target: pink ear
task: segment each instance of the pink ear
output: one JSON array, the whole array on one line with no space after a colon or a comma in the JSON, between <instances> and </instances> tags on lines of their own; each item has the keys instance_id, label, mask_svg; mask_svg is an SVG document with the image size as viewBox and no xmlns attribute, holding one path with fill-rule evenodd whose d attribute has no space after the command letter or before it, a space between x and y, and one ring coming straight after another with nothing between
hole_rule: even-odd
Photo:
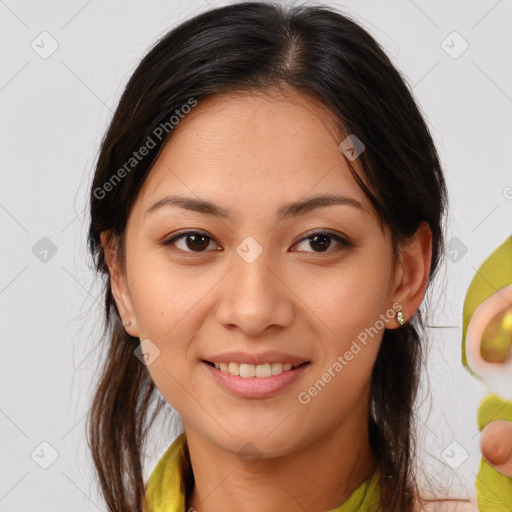
<instances>
[{"instance_id":1,"label":"pink ear","mask_svg":"<svg viewBox=\"0 0 512 512\"><path fill-rule=\"evenodd\" d=\"M503 475L512 477L512 423L504 420L496 420L485 426L481 433L480 444L482 455L487 462Z\"/></svg>"},{"instance_id":2,"label":"pink ear","mask_svg":"<svg viewBox=\"0 0 512 512\"><path fill-rule=\"evenodd\" d=\"M480 345L483 333L487 325L492 318L512 303L512 283L494 293L484 300L475 310L469 323L466 335L466 356L468 364L472 371L483 379L491 391L508 400L512 399L512 357L506 361L501 363L485 361L481 356L480 349Z\"/></svg>"}]
</instances>

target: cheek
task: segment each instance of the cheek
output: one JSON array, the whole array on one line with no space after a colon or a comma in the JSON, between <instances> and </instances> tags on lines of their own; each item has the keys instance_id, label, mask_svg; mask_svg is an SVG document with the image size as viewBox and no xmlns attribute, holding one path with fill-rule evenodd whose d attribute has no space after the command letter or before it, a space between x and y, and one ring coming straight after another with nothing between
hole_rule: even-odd
<instances>
[{"instance_id":1,"label":"cheek","mask_svg":"<svg viewBox=\"0 0 512 512\"><path fill-rule=\"evenodd\" d=\"M187 360L190 343L197 329L198 321L196 314L201 304L201 299L212 286L211 277L200 282L190 280L190 276L160 258L150 257L134 251L129 271L130 281L130 291L141 342L146 344L159 355L147 367L152 379L167 401L175 408L180 410L186 405L180 403L184 388L194 393L194 383L189 370L191 361Z\"/></svg>"},{"instance_id":2,"label":"cheek","mask_svg":"<svg viewBox=\"0 0 512 512\"><path fill-rule=\"evenodd\" d=\"M388 290L391 268L389 262L383 257L379 262L360 253L344 263L329 269L302 269L301 274L302 278L293 289L307 306L308 310L314 313L319 322L323 324L327 340L332 340L331 345L338 349L349 344L360 333L374 326L381 315L387 315L388 321L392 318L394 310L390 312L391 304L388 295ZM377 330L382 330L382 321L377 324Z\"/></svg>"},{"instance_id":3,"label":"cheek","mask_svg":"<svg viewBox=\"0 0 512 512\"><path fill-rule=\"evenodd\" d=\"M145 252L141 251L134 251L129 271L130 281L130 291L135 313L140 330L140 336L154 338L162 343L166 340L179 338L178 333L183 327L184 321L193 310L200 303L201 299L214 284L214 275L204 275L202 279L198 280L197 275L198 270L193 267L181 267L168 261L160 251Z\"/></svg>"},{"instance_id":4,"label":"cheek","mask_svg":"<svg viewBox=\"0 0 512 512\"><path fill-rule=\"evenodd\" d=\"M364 343L357 340L339 340L337 349L333 349L322 363L315 368L310 377L305 382L305 386L301 389L297 398L309 418L322 418L323 424L333 422L338 423L349 415L360 414L366 417L367 413L366 402L370 397L370 390L371 376L382 338L382 334L377 334L370 342Z\"/></svg>"}]
</instances>

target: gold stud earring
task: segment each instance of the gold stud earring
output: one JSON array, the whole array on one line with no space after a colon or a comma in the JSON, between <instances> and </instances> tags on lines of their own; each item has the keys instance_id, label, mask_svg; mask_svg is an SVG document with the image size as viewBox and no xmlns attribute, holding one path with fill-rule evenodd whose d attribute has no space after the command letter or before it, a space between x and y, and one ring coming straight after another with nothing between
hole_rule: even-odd
<instances>
[{"instance_id":1,"label":"gold stud earring","mask_svg":"<svg viewBox=\"0 0 512 512\"><path fill-rule=\"evenodd\" d=\"M402 310L398 311L396 316L397 322L401 325L403 325L405 322Z\"/></svg>"}]
</instances>

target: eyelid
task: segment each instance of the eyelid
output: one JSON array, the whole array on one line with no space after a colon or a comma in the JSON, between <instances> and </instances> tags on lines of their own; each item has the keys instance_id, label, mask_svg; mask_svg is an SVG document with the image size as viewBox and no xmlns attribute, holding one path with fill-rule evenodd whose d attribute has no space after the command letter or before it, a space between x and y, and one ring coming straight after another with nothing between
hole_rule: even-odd
<instances>
[{"instance_id":1,"label":"eyelid","mask_svg":"<svg viewBox=\"0 0 512 512\"><path fill-rule=\"evenodd\" d=\"M201 251L203 252L186 251L173 247L172 248L173 243L182 238L184 238L188 235L196 234L201 235L205 237L218 244L215 239L206 232L202 230L198 229L188 229L174 234L169 237L165 237L159 244L165 247L169 247L175 252L177 252L186 256L193 256L191 257L207 254L213 251Z\"/></svg>"},{"instance_id":2,"label":"eyelid","mask_svg":"<svg viewBox=\"0 0 512 512\"><path fill-rule=\"evenodd\" d=\"M353 247L354 245L349 239L340 233L338 233L326 228L316 228L301 235L299 239L292 244L292 247L308 239L315 235L327 235L334 239L339 243L341 247ZM216 243L216 240L206 232L199 229L189 229L177 233L163 239L161 245L166 246L170 246L179 239L186 237L187 235L198 234L207 238ZM206 254L212 251L199 251L201 252L188 251L172 248L176 251L188 255L197 255ZM314 254L324 254L323 252L305 251ZM329 250L325 252L325 255L336 251L334 250Z\"/></svg>"},{"instance_id":3,"label":"eyelid","mask_svg":"<svg viewBox=\"0 0 512 512\"><path fill-rule=\"evenodd\" d=\"M193 234L199 234L214 240L214 238L205 231L204 231L200 229L194 229L190 228L192 229L186 229L182 231L179 231L169 236L165 236L162 240L162 244L167 244L177 239L186 235Z\"/></svg>"},{"instance_id":4,"label":"eyelid","mask_svg":"<svg viewBox=\"0 0 512 512\"><path fill-rule=\"evenodd\" d=\"M315 235L320 234L324 234L329 236L335 239L343 245L348 246L354 245L349 240L349 239L342 234L331 230L326 228L322 229L323 228L316 228L303 234L302 234L300 238L295 242L291 245L296 245L296 244L305 240Z\"/></svg>"}]
</instances>

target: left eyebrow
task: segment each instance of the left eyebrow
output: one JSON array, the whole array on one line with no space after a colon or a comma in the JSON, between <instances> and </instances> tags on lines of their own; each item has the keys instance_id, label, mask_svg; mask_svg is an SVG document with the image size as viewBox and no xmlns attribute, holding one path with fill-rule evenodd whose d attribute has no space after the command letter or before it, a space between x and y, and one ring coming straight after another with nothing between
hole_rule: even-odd
<instances>
[{"instance_id":1,"label":"left eyebrow","mask_svg":"<svg viewBox=\"0 0 512 512\"><path fill-rule=\"evenodd\" d=\"M305 214L317 208L338 205L350 206L360 210L366 213L364 206L359 201L354 198L341 195L330 195L317 196L296 201L287 205L285 205L278 210L278 218L283 219L289 217L293 217Z\"/></svg>"},{"instance_id":2,"label":"left eyebrow","mask_svg":"<svg viewBox=\"0 0 512 512\"><path fill-rule=\"evenodd\" d=\"M285 205L278 209L277 214L278 218L281 219L303 215L317 208L338 205L350 206L358 209L363 212L367 213L364 207L359 201L354 198L341 195L330 195L316 196L299 200ZM174 195L170 195L163 198L156 202L145 212L145 216L149 214L165 207L177 207L217 217L231 219L230 211L206 200Z\"/></svg>"}]
</instances>

